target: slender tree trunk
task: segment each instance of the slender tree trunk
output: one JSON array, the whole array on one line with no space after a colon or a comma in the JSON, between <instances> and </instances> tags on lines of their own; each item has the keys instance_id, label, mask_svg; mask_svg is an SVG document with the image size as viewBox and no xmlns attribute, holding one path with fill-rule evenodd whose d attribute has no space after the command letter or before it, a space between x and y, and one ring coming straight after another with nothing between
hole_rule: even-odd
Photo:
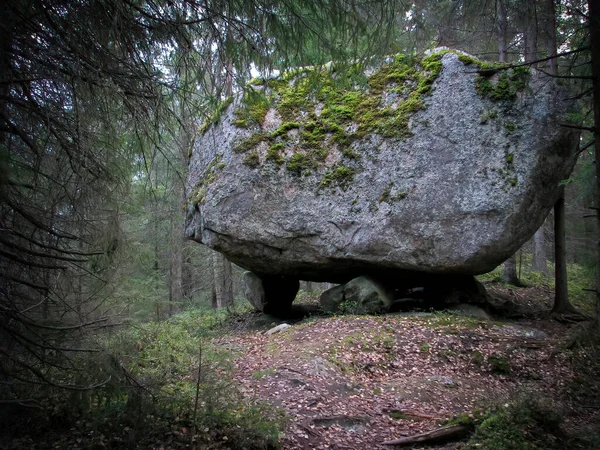
<instances>
[{"instance_id":1,"label":"slender tree trunk","mask_svg":"<svg viewBox=\"0 0 600 450\"><path fill-rule=\"evenodd\" d=\"M169 265L169 315L172 315L174 311L183 299L183 249L184 243L183 239L182 225L183 219L178 211L182 211L183 206L178 204L177 211L173 211L170 216L170 233L171 237Z\"/></svg>"},{"instance_id":2,"label":"slender tree trunk","mask_svg":"<svg viewBox=\"0 0 600 450\"><path fill-rule=\"evenodd\" d=\"M560 313L571 313L576 312L575 308L571 305L568 295L568 285L566 251L566 230L565 224L566 214L565 209L564 186L560 191L560 196L554 206L554 238L555 260L555 299L553 308L553 312ZM557 55L556 40L556 30L555 7L554 0L545 0L546 5L545 18L545 29L547 48L548 56ZM558 65L556 59L552 59L549 65L549 72L553 75L558 75Z\"/></svg>"},{"instance_id":3,"label":"slender tree trunk","mask_svg":"<svg viewBox=\"0 0 600 450\"><path fill-rule=\"evenodd\" d=\"M504 263L503 281L508 284L516 286L522 285L520 281L517 274L517 266L516 253L507 260Z\"/></svg>"},{"instance_id":4,"label":"slender tree trunk","mask_svg":"<svg viewBox=\"0 0 600 450\"><path fill-rule=\"evenodd\" d=\"M218 309L230 306L233 302L232 266L230 261L226 259L226 257L220 253L214 251L213 256L213 279L214 283L213 306ZM233 95L233 61L231 58L226 61L225 88L225 94L228 98ZM230 38L230 34L228 30L228 41Z\"/></svg>"},{"instance_id":5,"label":"slender tree trunk","mask_svg":"<svg viewBox=\"0 0 600 450\"><path fill-rule=\"evenodd\" d=\"M424 51L426 46L425 37L425 28L423 10L424 9L423 0L415 0L414 5L414 15L413 19L415 22L415 28L416 50L418 54Z\"/></svg>"},{"instance_id":6,"label":"slender tree trunk","mask_svg":"<svg viewBox=\"0 0 600 450\"><path fill-rule=\"evenodd\" d=\"M506 23L506 12L504 0L496 0L497 14L496 26L497 36L499 61L506 62L508 58L507 51L507 41L506 32L507 28ZM503 280L506 283L517 286L521 285L517 272L517 265L516 254L514 254L504 263Z\"/></svg>"},{"instance_id":7,"label":"slender tree trunk","mask_svg":"<svg viewBox=\"0 0 600 450\"><path fill-rule=\"evenodd\" d=\"M546 246L545 242L546 238L546 234L544 224L536 231L534 236L533 247L532 263L532 267L533 271L540 272L545 274L548 272L547 257Z\"/></svg>"},{"instance_id":8,"label":"slender tree trunk","mask_svg":"<svg viewBox=\"0 0 600 450\"><path fill-rule=\"evenodd\" d=\"M506 9L504 4L504 0L496 0L496 15L496 26L498 46L499 56L499 62L508 62L507 42L507 38Z\"/></svg>"},{"instance_id":9,"label":"slender tree trunk","mask_svg":"<svg viewBox=\"0 0 600 450\"><path fill-rule=\"evenodd\" d=\"M569 301L568 294L566 259L565 236L565 225L564 188L561 188L561 194L559 199L555 205L554 229L555 241L555 299L553 308L553 312L559 313L572 312L576 312Z\"/></svg>"},{"instance_id":10,"label":"slender tree trunk","mask_svg":"<svg viewBox=\"0 0 600 450\"><path fill-rule=\"evenodd\" d=\"M533 61L537 59L536 46L537 48L537 25L534 20L536 16L535 11L535 2L528 3L528 14L529 18L526 29L525 38L525 57L526 61ZM534 271L548 273L546 248L545 241L546 235L543 223L534 235L534 243L532 259L532 267ZM548 55L556 55L556 36L554 0L544 0L545 4L544 19L544 28ZM550 59L550 70L557 75L557 61L554 59ZM564 211L563 214L559 214L560 217L564 217ZM555 233L555 244L557 238ZM555 221L557 216L555 212Z\"/></svg>"},{"instance_id":11,"label":"slender tree trunk","mask_svg":"<svg viewBox=\"0 0 600 450\"><path fill-rule=\"evenodd\" d=\"M595 205L596 209L597 225L597 252L596 269L597 273L596 286L596 320L600 323L600 162L600 131L600 0L588 0L591 57L593 84L593 99L595 152L596 182L596 201Z\"/></svg>"},{"instance_id":12,"label":"slender tree trunk","mask_svg":"<svg viewBox=\"0 0 600 450\"><path fill-rule=\"evenodd\" d=\"M525 59L528 63L537 59L537 31L538 27L536 21L537 15L536 13L535 2L528 3L527 15L528 17L525 34ZM547 273L548 269L547 264L547 258L545 240L545 231L544 224L535 232L534 241L534 245L532 259L532 267L534 271ZM545 0L545 8L543 16L544 30L546 37L547 51L549 55L556 55L556 32L554 14L554 0ZM558 250L558 248L565 249L564 236L564 232L561 236L555 233L555 252L558 260L563 257ZM556 212L557 206L559 209L561 204L564 209L564 203L559 200L555 206L555 220L564 220L564 210ZM556 76L557 70L556 60L550 60L554 62L550 66ZM562 279L555 284L558 286L562 283L566 284L566 279ZM555 270L556 274L560 273ZM563 242L559 242L562 238Z\"/></svg>"},{"instance_id":13,"label":"slender tree trunk","mask_svg":"<svg viewBox=\"0 0 600 450\"><path fill-rule=\"evenodd\" d=\"M545 14L546 47L547 49L548 57L557 56L556 20L555 0L545 0L546 9ZM558 62L556 58L553 58L548 61L548 69L550 73L557 75L558 73Z\"/></svg>"},{"instance_id":14,"label":"slender tree trunk","mask_svg":"<svg viewBox=\"0 0 600 450\"><path fill-rule=\"evenodd\" d=\"M525 15L524 19L525 23L524 32L524 57L526 62L531 62L537 60L537 23L536 0L527 0L524 13Z\"/></svg>"},{"instance_id":15,"label":"slender tree trunk","mask_svg":"<svg viewBox=\"0 0 600 450\"><path fill-rule=\"evenodd\" d=\"M219 309L230 306L233 302L233 294L232 271L231 263L221 254L216 251L212 253L213 271L213 280L214 284L213 295L213 307Z\"/></svg>"}]
</instances>

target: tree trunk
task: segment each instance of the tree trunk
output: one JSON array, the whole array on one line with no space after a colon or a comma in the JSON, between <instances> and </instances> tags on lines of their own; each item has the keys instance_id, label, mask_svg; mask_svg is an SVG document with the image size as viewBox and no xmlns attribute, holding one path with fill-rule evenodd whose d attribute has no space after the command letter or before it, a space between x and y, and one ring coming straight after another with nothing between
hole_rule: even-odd
<instances>
[{"instance_id":1,"label":"tree trunk","mask_svg":"<svg viewBox=\"0 0 600 450\"><path fill-rule=\"evenodd\" d=\"M503 62L507 61L506 15L504 0L496 0L497 12L497 32L499 56L499 60ZM503 282L517 286L521 285L517 272L517 267L516 254L513 254L504 264Z\"/></svg>"},{"instance_id":2,"label":"tree trunk","mask_svg":"<svg viewBox=\"0 0 600 450\"><path fill-rule=\"evenodd\" d=\"M540 272L546 274L548 271L547 259L547 255L545 241L546 235L544 225L543 223L534 236L534 242L532 260L532 267L533 271Z\"/></svg>"},{"instance_id":3,"label":"tree trunk","mask_svg":"<svg viewBox=\"0 0 600 450\"><path fill-rule=\"evenodd\" d=\"M414 5L414 14L413 19L415 23L415 29L416 49L417 53L422 53L426 47L426 43L424 17L423 8L424 10L423 0L415 0Z\"/></svg>"},{"instance_id":4,"label":"tree trunk","mask_svg":"<svg viewBox=\"0 0 600 450\"><path fill-rule=\"evenodd\" d=\"M169 270L169 315L172 315L175 309L182 303L183 297L183 276L184 254L184 246L185 242L182 234L182 224L184 219L181 213L184 203L182 203L180 198L177 206L177 210L170 213L170 234L171 238L170 247ZM181 187L181 191L185 194L183 187Z\"/></svg>"},{"instance_id":5,"label":"tree trunk","mask_svg":"<svg viewBox=\"0 0 600 450\"><path fill-rule=\"evenodd\" d=\"M556 21L555 0L545 0L546 9L545 14L545 30L546 44L548 57L557 56ZM548 69L549 73L556 75L558 74L558 62L556 58L553 58L548 61Z\"/></svg>"},{"instance_id":6,"label":"tree trunk","mask_svg":"<svg viewBox=\"0 0 600 450\"><path fill-rule=\"evenodd\" d=\"M504 0L496 0L497 17L496 18L497 36L499 56L499 62L508 62L507 42L506 29L507 31L506 18L506 11L504 3Z\"/></svg>"},{"instance_id":7,"label":"tree trunk","mask_svg":"<svg viewBox=\"0 0 600 450\"><path fill-rule=\"evenodd\" d=\"M524 21L525 19L524 36L524 54L525 62L531 62L537 60L537 23L536 4L535 0L527 0L524 13L525 14Z\"/></svg>"},{"instance_id":8,"label":"tree trunk","mask_svg":"<svg viewBox=\"0 0 600 450\"><path fill-rule=\"evenodd\" d=\"M566 242L565 221L566 215L565 208L564 187L561 189L560 196L554 206L554 238L555 260L555 296L553 312L560 313L571 313L576 312L575 308L571 305L568 295L568 286L566 252ZM546 0L545 26L545 30L547 46L547 52L549 56L557 54L556 41L556 31L555 8L553 0ZM553 63L549 65L549 72L553 75L558 75L558 67L556 59L552 59Z\"/></svg>"},{"instance_id":9,"label":"tree trunk","mask_svg":"<svg viewBox=\"0 0 600 450\"><path fill-rule=\"evenodd\" d=\"M545 0L544 23L544 33L546 37L546 49L549 57L556 55L556 23L554 5L554 0ZM548 273L548 266L546 254L546 232L543 224L535 234L533 242L533 251L532 266L533 270L537 272ZM564 235L558 236L555 232L554 237L554 242L555 254L558 254L558 247L565 249ZM554 75L558 75L558 62L554 58L548 61L549 72ZM565 215L564 211L557 211L558 205L564 203L559 200L554 207L554 220L564 220ZM526 48L525 61L534 61L536 57L535 51ZM534 34L531 29L531 20L528 24L528 32L525 36ZM566 284L566 279L555 282L557 286L561 283ZM529 9L535 10L535 6ZM560 238L564 241L559 242ZM557 258L563 258L563 255Z\"/></svg>"},{"instance_id":10,"label":"tree trunk","mask_svg":"<svg viewBox=\"0 0 600 450\"><path fill-rule=\"evenodd\" d=\"M596 183L595 202L597 222L597 244L596 269L597 273L596 286L596 319L600 323L600 162L600 131L600 0L588 0L590 41L591 59L593 83L593 100L595 153Z\"/></svg>"},{"instance_id":11,"label":"tree trunk","mask_svg":"<svg viewBox=\"0 0 600 450\"><path fill-rule=\"evenodd\" d=\"M505 283L510 284L516 286L520 286L521 284L517 274L517 267L516 252L509 259L505 261L504 265L503 280Z\"/></svg>"},{"instance_id":12,"label":"tree trunk","mask_svg":"<svg viewBox=\"0 0 600 450\"><path fill-rule=\"evenodd\" d=\"M230 306L233 302L232 266L230 262L221 254L216 251L212 253L213 271L213 281L214 285L213 296L213 308L220 309Z\"/></svg>"},{"instance_id":13,"label":"tree trunk","mask_svg":"<svg viewBox=\"0 0 600 450\"><path fill-rule=\"evenodd\" d=\"M554 223L555 247L555 299L553 308L553 312L558 313L571 313L575 311L568 299L566 258L565 237L565 225L564 188L562 188L560 198L556 203L554 208L555 212Z\"/></svg>"}]
</instances>

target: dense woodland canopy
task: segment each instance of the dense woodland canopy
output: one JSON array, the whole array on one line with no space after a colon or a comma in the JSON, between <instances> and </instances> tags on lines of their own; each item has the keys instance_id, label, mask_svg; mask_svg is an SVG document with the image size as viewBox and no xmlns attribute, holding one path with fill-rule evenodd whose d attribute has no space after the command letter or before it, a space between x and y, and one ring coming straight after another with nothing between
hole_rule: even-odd
<instances>
[{"instance_id":1,"label":"dense woodland canopy","mask_svg":"<svg viewBox=\"0 0 600 450\"><path fill-rule=\"evenodd\" d=\"M122 390L131 409L154 389L122 367L107 343L133 324L163 321L177 313L214 306L231 308L238 293L239 270L213 251L184 241L182 230L187 162L200 126L221 102L241 91L255 74L267 75L295 66L320 65L333 61L337 70L344 71L350 63L377 64L392 53L417 53L440 45L463 50L481 59L516 64L529 63L553 75L580 99L581 146L578 165L565 186L566 222L566 267L577 265L578 288L593 289L598 265L596 211L600 218L598 178L595 174L599 123L600 8L596 0L456 0L380 1L358 0L279 1L47 0L14 0L1 2L0 21L0 372L0 420L27 411L47 413L49 397L81 405L82 395L94 387ZM547 283L560 248L555 251L552 213L539 234L516 255L513 267L519 272L537 273Z\"/></svg>"}]
</instances>

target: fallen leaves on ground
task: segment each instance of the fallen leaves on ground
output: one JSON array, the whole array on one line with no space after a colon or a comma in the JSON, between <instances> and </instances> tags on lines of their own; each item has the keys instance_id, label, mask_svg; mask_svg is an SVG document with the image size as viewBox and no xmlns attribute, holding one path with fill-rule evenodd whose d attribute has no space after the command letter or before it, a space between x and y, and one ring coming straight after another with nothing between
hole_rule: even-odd
<instances>
[{"instance_id":1,"label":"fallen leaves on ground","mask_svg":"<svg viewBox=\"0 0 600 450\"><path fill-rule=\"evenodd\" d=\"M282 446L287 449L367 449L386 448L381 442L434 429L455 415L481 409L524 392L536 392L566 404L570 403L567 388L576 377L569 354L559 347L568 335L568 327L545 319L505 323L484 321L436 313L432 314L405 314L381 316L355 316L319 318L300 323L282 333L268 336L260 332L247 332L221 339L221 344L238 350L236 379L244 388L249 397L262 399L284 408L290 418ZM590 414L571 406L570 414ZM596 415L585 420L599 420Z\"/></svg>"}]
</instances>

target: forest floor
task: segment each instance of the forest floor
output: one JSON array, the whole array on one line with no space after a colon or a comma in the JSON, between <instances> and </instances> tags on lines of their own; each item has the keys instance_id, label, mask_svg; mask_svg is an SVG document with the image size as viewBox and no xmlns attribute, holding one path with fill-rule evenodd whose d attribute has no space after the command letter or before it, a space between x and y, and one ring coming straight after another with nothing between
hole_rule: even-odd
<instances>
[{"instance_id":1,"label":"forest floor","mask_svg":"<svg viewBox=\"0 0 600 450\"><path fill-rule=\"evenodd\" d=\"M600 369L598 348L574 345L582 324L560 322L549 316L554 292L548 287L509 288L497 283L487 283L487 289L494 297L514 300L523 310L522 318L485 320L461 316L448 312L417 312L370 316L312 316L290 323L290 327L279 333L266 332L282 322L254 312L231 316L218 326L218 333L211 338L213 344L232 356L234 381L249 402L265 402L284 412L287 423L279 441L283 449L316 449L359 450L393 448L383 442L437 429L458 415L478 416L478 412L506 409L520 399L532 398L543 401L548 410L562 417L560 428L542 416L542 438L529 424L525 428L525 441L501 443L493 436L494 445L454 441L428 448L434 450L468 448L503 450L555 449L588 450L600 448ZM61 449L155 448L159 449L230 448L233 443L225 434L215 434L209 447L190 445L189 425L181 418L170 422L167 429L153 428L136 443L126 446L129 429L107 424L107 430L72 426L69 431L48 430L37 436L26 436L9 441L7 448L15 450L52 448ZM298 302L314 305L318 294L302 293ZM194 369L190 368L189 375L184 375L193 386ZM504 427L511 429L515 423L505 420ZM242 443L235 448L247 448Z\"/></svg>"},{"instance_id":2,"label":"forest floor","mask_svg":"<svg viewBox=\"0 0 600 450\"><path fill-rule=\"evenodd\" d=\"M219 344L236 353L236 378L249 396L283 408L289 419L283 440L284 449L368 449L389 448L383 442L436 429L455 416L463 413L470 414L525 396L544 398L563 416L563 430L569 435L589 435L600 431L600 389L597 381L586 379L580 368L582 361L576 350L566 348L574 330L574 324L560 323L550 318L552 291L545 287L511 289L494 286L488 288L493 294L511 297L526 307L526 319L507 321L481 320L441 313L403 313L380 316L341 316L309 318L295 324L281 333L267 335L264 331L279 323L275 322L241 331L219 339ZM464 443L457 442L433 449L457 449Z\"/></svg>"}]
</instances>

